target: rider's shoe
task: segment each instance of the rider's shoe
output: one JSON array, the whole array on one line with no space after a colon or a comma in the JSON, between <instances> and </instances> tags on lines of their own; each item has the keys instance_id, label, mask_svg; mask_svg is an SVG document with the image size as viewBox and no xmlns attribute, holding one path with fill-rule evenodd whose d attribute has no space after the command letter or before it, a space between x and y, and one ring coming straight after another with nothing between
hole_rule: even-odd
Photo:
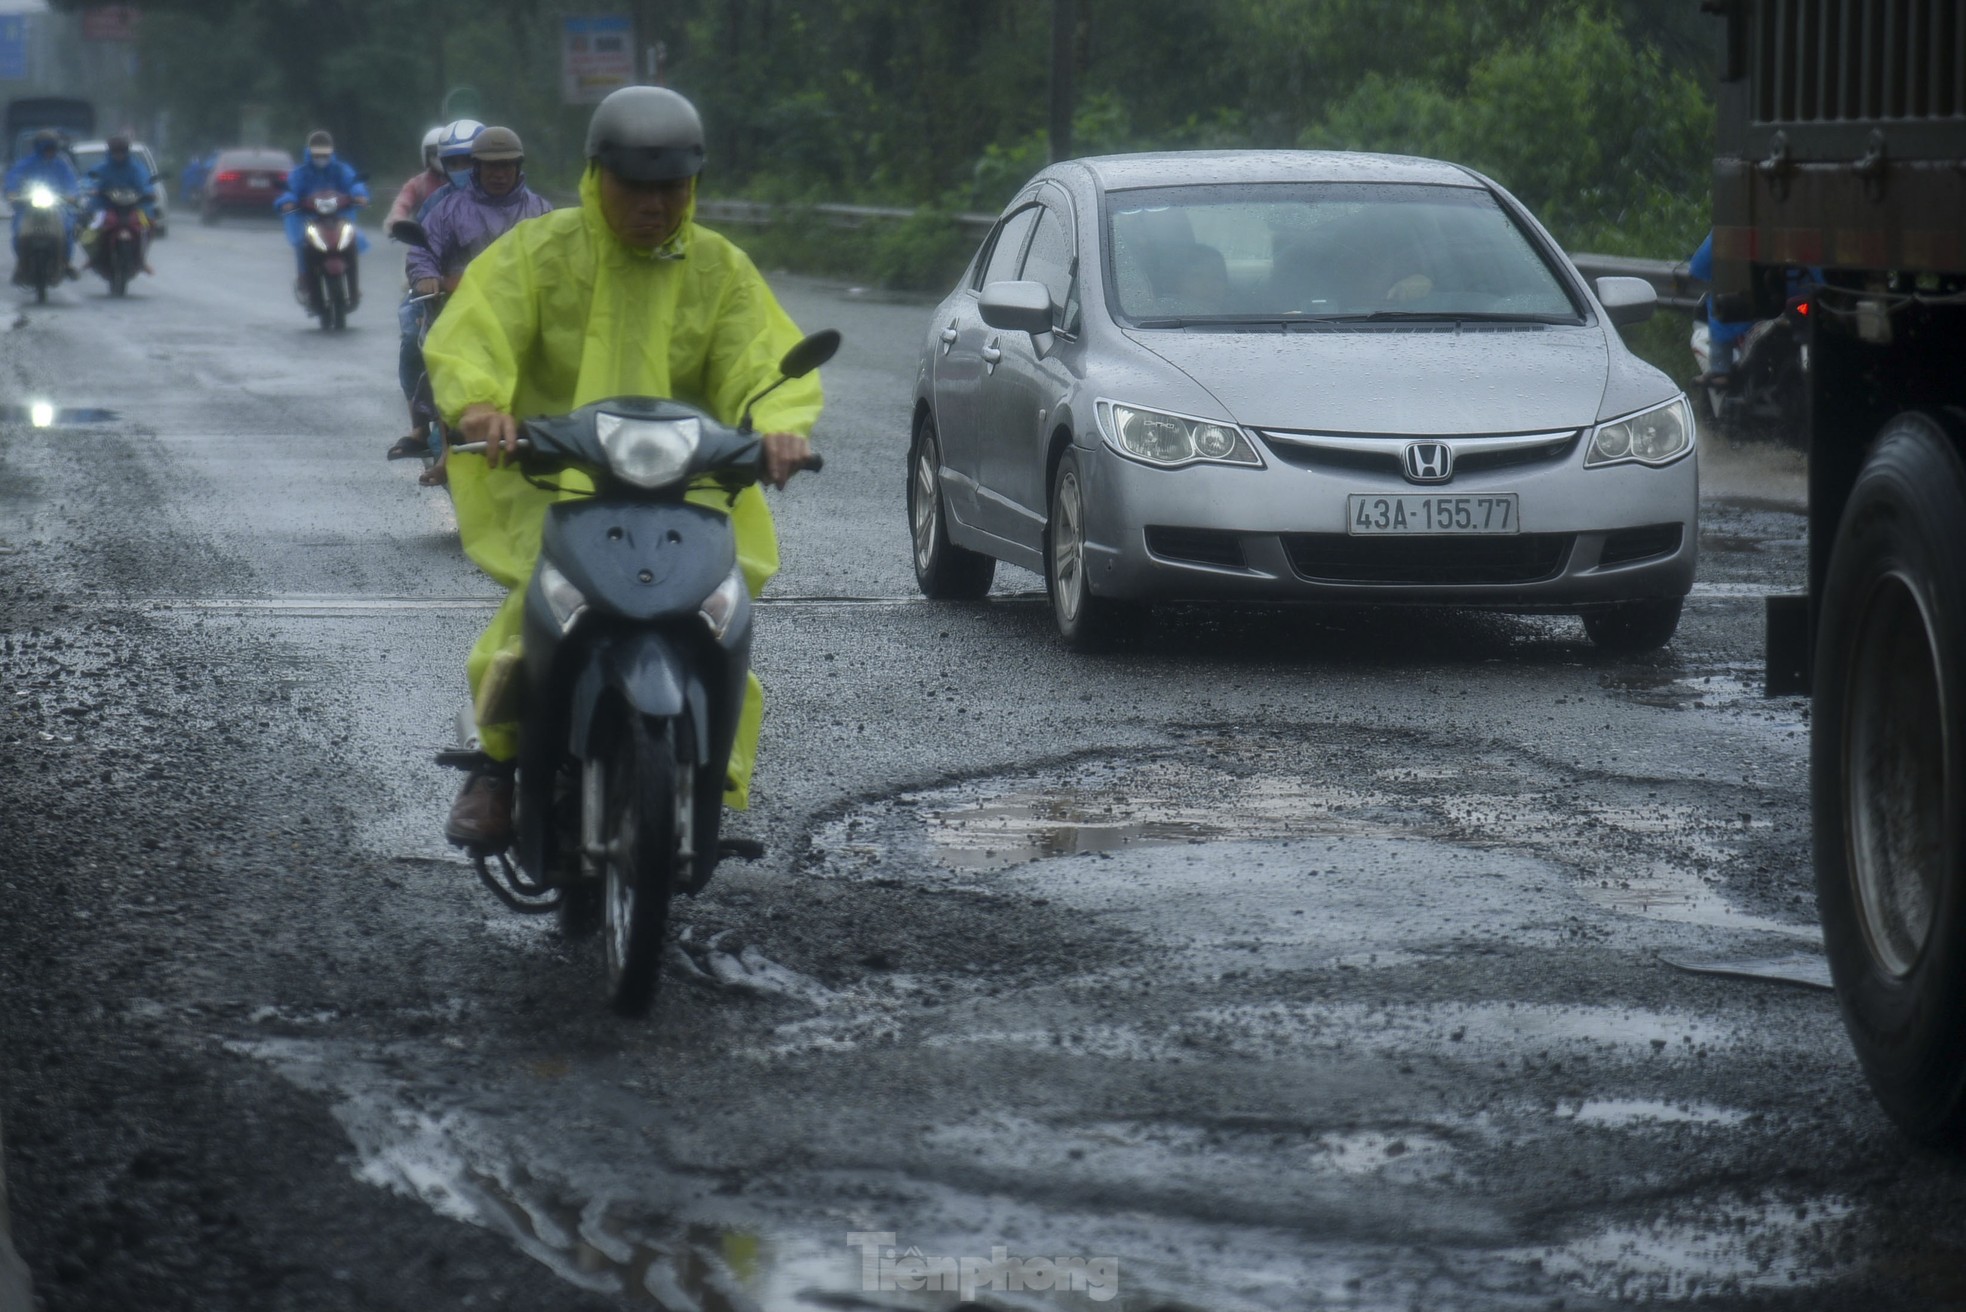
<instances>
[{"instance_id":1,"label":"rider's shoe","mask_svg":"<svg viewBox=\"0 0 1966 1312\"><path fill-rule=\"evenodd\" d=\"M67 280L79 280L81 277L81 272L71 265L64 268L64 274Z\"/></svg>"},{"instance_id":2,"label":"rider's shoe","mask_svg":"<svg viewBox=\"0 0 1966 1312\"><path fill-rule=\"evenodd\" d=\"M311 303L307 278L305 274L297 275L294 289L295 299L304 308L311 308Z\"/></svg>"},{"instance_id":3,"label":"rider's shoe","mask_svg":"<svg viewBox=\"0 0 1966 1312\"><path fill-rule=\"evenodd\" d=\"M452 807L445 828L446 839L456 846L485 851L500 851L511 844L514 782L514 767L509 763L486 762L471 771Z\"/></svg>"},{"instance_id":4,"label":"rider's shoe","mask_svg":"<svg viewBox=\"0 0 1966 1312\"><path fill-rule=\"evenodd\" d=\"M418 477L419 485L425 487L436 487L448 485L448 472L446 463L438 463L432 465L421 472Z\"/></svg>"}]
</instances>

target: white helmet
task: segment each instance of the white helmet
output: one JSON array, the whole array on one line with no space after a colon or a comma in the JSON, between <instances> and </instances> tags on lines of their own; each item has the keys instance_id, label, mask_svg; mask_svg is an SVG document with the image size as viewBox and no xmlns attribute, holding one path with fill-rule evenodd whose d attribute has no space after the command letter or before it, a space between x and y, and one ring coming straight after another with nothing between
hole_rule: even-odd
<instances>
[{"instance_id":1,"label":"white helmet","mask_svg":"<svg viewBox=\"0 0 1966 1312\"><path fill-rule=\"evenodd\" d=\"M447 169L453 165L459 168L469 167L467 163L477 136L485 129L480 121L469 119L459 119L442 128L438 149L439 158Z\"/></svg>"},{"instance_id":2,"label":"white helmet","mask_svg":"<svg viewBox=\"0 0 1966 1312\"><path fill-rule=\"evenodd\" d=\"M437 151L442 138L443 128L434 127L427 131L422 140L422 158L426 168L436 168L438 159Z\"/></svg>"}]
</instances>

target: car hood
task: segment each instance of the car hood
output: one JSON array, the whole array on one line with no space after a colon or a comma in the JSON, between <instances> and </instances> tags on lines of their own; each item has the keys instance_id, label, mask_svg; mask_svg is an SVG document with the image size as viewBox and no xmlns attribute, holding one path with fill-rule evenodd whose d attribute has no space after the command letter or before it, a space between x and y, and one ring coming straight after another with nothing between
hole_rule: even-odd
<instances>
[{"instance_id":1,"label":"car hood","mask_svg":"<svg viewBox=\"0 0 1966 1312\"><path fill-rule=\"evenodd\" d=\"M1462 332L1412 329L1226 333L1154 330L1125 333L1132 342L1168 362L1216 397L1235 420L1251 428L1362 434L1459 434L1533 432L1582 427L1597 420L1606 392L1609 355L1601 330L1586 326L1523 331L1483 329Z\"/></svg>"}]
</instances>

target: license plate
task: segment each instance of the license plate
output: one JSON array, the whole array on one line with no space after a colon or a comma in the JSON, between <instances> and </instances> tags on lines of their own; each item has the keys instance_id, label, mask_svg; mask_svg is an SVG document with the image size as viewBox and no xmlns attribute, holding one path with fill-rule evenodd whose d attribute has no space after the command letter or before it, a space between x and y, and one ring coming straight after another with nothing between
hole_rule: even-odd
<instances>
[{"instance_id":1,"label":"license plate","mask_svg":"<svg viewBox=\"0 0 1966 1312\"><path fill-rule=\"evenodd\" d=\"M1497 493L1482 495L1421 495L1415 494L1369 495L1354 494L1348 497L1348 532L1353 535L1510 534L1519 532L1516 493Z\"/></svg>"},{"instance_id":2,"label":"license plate","mask_svg":"<svg viewBox=\"0 0 1966 1312\"><path fill-rule=\"evenodd\" d=\"M253 176L248 181L248 186L252 188L261 189L269 188L271 185L271 179L259 176Z\"/></svg>"}]
</instances>

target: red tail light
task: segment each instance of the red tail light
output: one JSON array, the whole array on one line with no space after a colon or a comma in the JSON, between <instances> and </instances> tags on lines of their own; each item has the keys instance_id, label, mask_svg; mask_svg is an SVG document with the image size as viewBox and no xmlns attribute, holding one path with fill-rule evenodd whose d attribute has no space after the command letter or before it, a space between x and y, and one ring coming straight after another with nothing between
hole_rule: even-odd
<instances>
[{"instance_id":1,"label":"red tail light","mask_svg":"<svg viewBox=\"0 0 1966 1312\"><path fill-rule=\"evenodd\" d=\"M228 170L215 175L214 181L221 183L237 183L243 176L240 172Z\"/></svg>"},{"instance_id":2,"label":"red tail light","mask_svg":"<svg viewBox=\"0 0 1966 1312\"><path fill-rule=\"evenodd\" d=\"M1798 314L1805 316L1809 313L1809 301L1803 300L1795 307Z\"/></svg>"}]
</instances>

